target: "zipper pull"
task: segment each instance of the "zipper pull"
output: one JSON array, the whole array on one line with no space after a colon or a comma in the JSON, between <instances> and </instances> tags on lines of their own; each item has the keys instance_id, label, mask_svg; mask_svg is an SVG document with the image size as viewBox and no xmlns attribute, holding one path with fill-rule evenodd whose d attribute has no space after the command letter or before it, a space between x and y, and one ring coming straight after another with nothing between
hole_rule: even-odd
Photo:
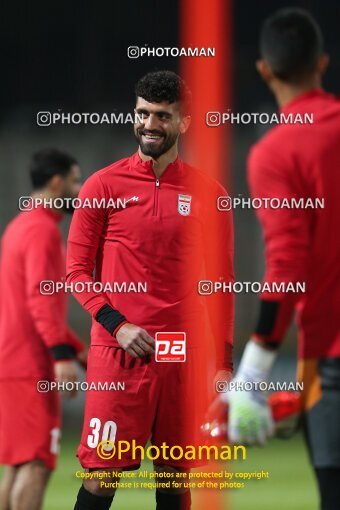
<instances>
[{"instance_id":1,"label":"zipper pull","mask_svg":"<svg viewBox=\"0 0 340 510\"><path fill-rule=\"evenodd\" d=\"M160 186L160 182L159 179L156 179L155 183L156 187L159 187Z\"/></svg>"}]
</instances>

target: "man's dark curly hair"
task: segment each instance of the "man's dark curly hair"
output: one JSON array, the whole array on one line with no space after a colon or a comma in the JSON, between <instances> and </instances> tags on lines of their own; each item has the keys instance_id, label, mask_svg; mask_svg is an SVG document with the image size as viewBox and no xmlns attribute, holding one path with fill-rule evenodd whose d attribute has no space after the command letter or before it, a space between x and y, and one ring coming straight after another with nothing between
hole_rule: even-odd
<instances>
[{"instance_id":1,"label":"man's dark curly hair","mask_svg":"<svg viewBox=\"0 0 340 510\"><path fill-rule=\"evenodd\" d=\"M182 114L188 114L190 110L191 98L191 93L184 80L174 72L165 70L163 71L149 72L138 81L135 88L136 98L141 97L151 103L159 103L165 101L171 104L176 102L180 102L180 107Z\"/></svg>"}]
</instances>

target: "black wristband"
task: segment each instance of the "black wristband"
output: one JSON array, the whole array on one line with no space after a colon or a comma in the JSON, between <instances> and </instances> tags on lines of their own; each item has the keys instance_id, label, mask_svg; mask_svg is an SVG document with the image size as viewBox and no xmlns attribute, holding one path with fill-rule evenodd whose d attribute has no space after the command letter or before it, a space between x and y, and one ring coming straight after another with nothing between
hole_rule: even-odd
<instances>
[{"instance_id":1,"label":"black wristband","mask_svg":"<svg viewBox=\"0 0 340 510\"><path fill-rule=\"evenodd\" d=\"M76 355L76 351L75 350L71 345L67 344L59 344L50 348L50 351L55 361L66 359L74 359Z\"/></svg>"},{"instance_id":2,"label":"black wristband","mask_svg":"<svg viewBox=\"0 0 340 510\"><path fill-rule=\"evenodd\" d=\"M101 324L111 335L122 322L126 321L126 318L117 310L116 310L106 303L102 308L100 308L95 317L95 320Z\"/></svg>"}]
</instances>

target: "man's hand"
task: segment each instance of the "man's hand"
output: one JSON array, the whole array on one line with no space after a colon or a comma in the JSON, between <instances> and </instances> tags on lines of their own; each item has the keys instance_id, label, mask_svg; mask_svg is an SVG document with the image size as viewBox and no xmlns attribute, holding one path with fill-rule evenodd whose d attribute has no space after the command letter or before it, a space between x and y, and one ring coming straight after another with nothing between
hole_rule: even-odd
<instances>
[{"instance_id":1,"label":"man's hand","mask_svg":"<svg viewBox=\"0 0 340 510\"><path fill-rule=\"evenodd\" d=\"M55 378L57 382L64 383L70 382L75 383L78 379L77 368L76 363L72 360L64 360L60 361L55 361L54 366ZM65 392L68 398L74 398L77 393L75 386L72 391Z\"/></svg>"},{"instance_id":2,"label":"man's hand","mask_svg":"<svg viewBox=\"0 0 340 510\"><path fill-rule=\"evenodd\" d=\"M230 441L234 443L251 445L255 444L264 445L269 437L273 436L274 430L274 423L271 414L266 395L260 390L254 390L248 391L235 389L231 389L226 396L228 400L229 407L228 424L228 436Z\"/></svg>"},{"instance_id":3,"label":"man's hand","mask_svg":"<svg viewBox=\"0 0 340 510\"><path fill-rule=\"evenodd\" d=\"M145 330L137 326L130 323L124 323L121 327L116 334L116 338L121 347L126 351L133 357L137 358L141 358L154 353L155 351L155 340L151 337L148 334Z\"/></svg>"},{"instance_id":4,"label":"man's hand","mask_svg":"<svg viewBox=\"0 0 340 510\"><path fill-rule=\"evenodd\" d=\"M267 395L253 383L259 383L268 379L269 373L276 358L277 352L272 350L254 340L250 340L247 345L243 354L239 368L226 393L221 393L220 396L221 401L228 405L228 436L231 442L238 443L264 445L267 439L273 435L274 431L274 425L267 399ZM244 383L250 383L247 388Z\"/></svg>"}]
</instances>

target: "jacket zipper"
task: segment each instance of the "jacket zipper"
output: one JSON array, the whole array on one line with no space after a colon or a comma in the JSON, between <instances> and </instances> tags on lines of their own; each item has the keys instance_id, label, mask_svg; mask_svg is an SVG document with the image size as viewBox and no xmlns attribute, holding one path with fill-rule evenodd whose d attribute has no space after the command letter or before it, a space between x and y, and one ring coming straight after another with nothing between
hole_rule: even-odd
<instances>
[{"instance_id":1,"label":"jacket zipper","mask_svg":"<svg viewBox=\"0 0 340 510\"><path fill-rule=\"evenodd\" d=\"M158 212L158 195L159 191L160 183L159 179L156 179L155 182L154 200L153 215L153 216L157 216Z\"/></svg>"}]
</instances>

